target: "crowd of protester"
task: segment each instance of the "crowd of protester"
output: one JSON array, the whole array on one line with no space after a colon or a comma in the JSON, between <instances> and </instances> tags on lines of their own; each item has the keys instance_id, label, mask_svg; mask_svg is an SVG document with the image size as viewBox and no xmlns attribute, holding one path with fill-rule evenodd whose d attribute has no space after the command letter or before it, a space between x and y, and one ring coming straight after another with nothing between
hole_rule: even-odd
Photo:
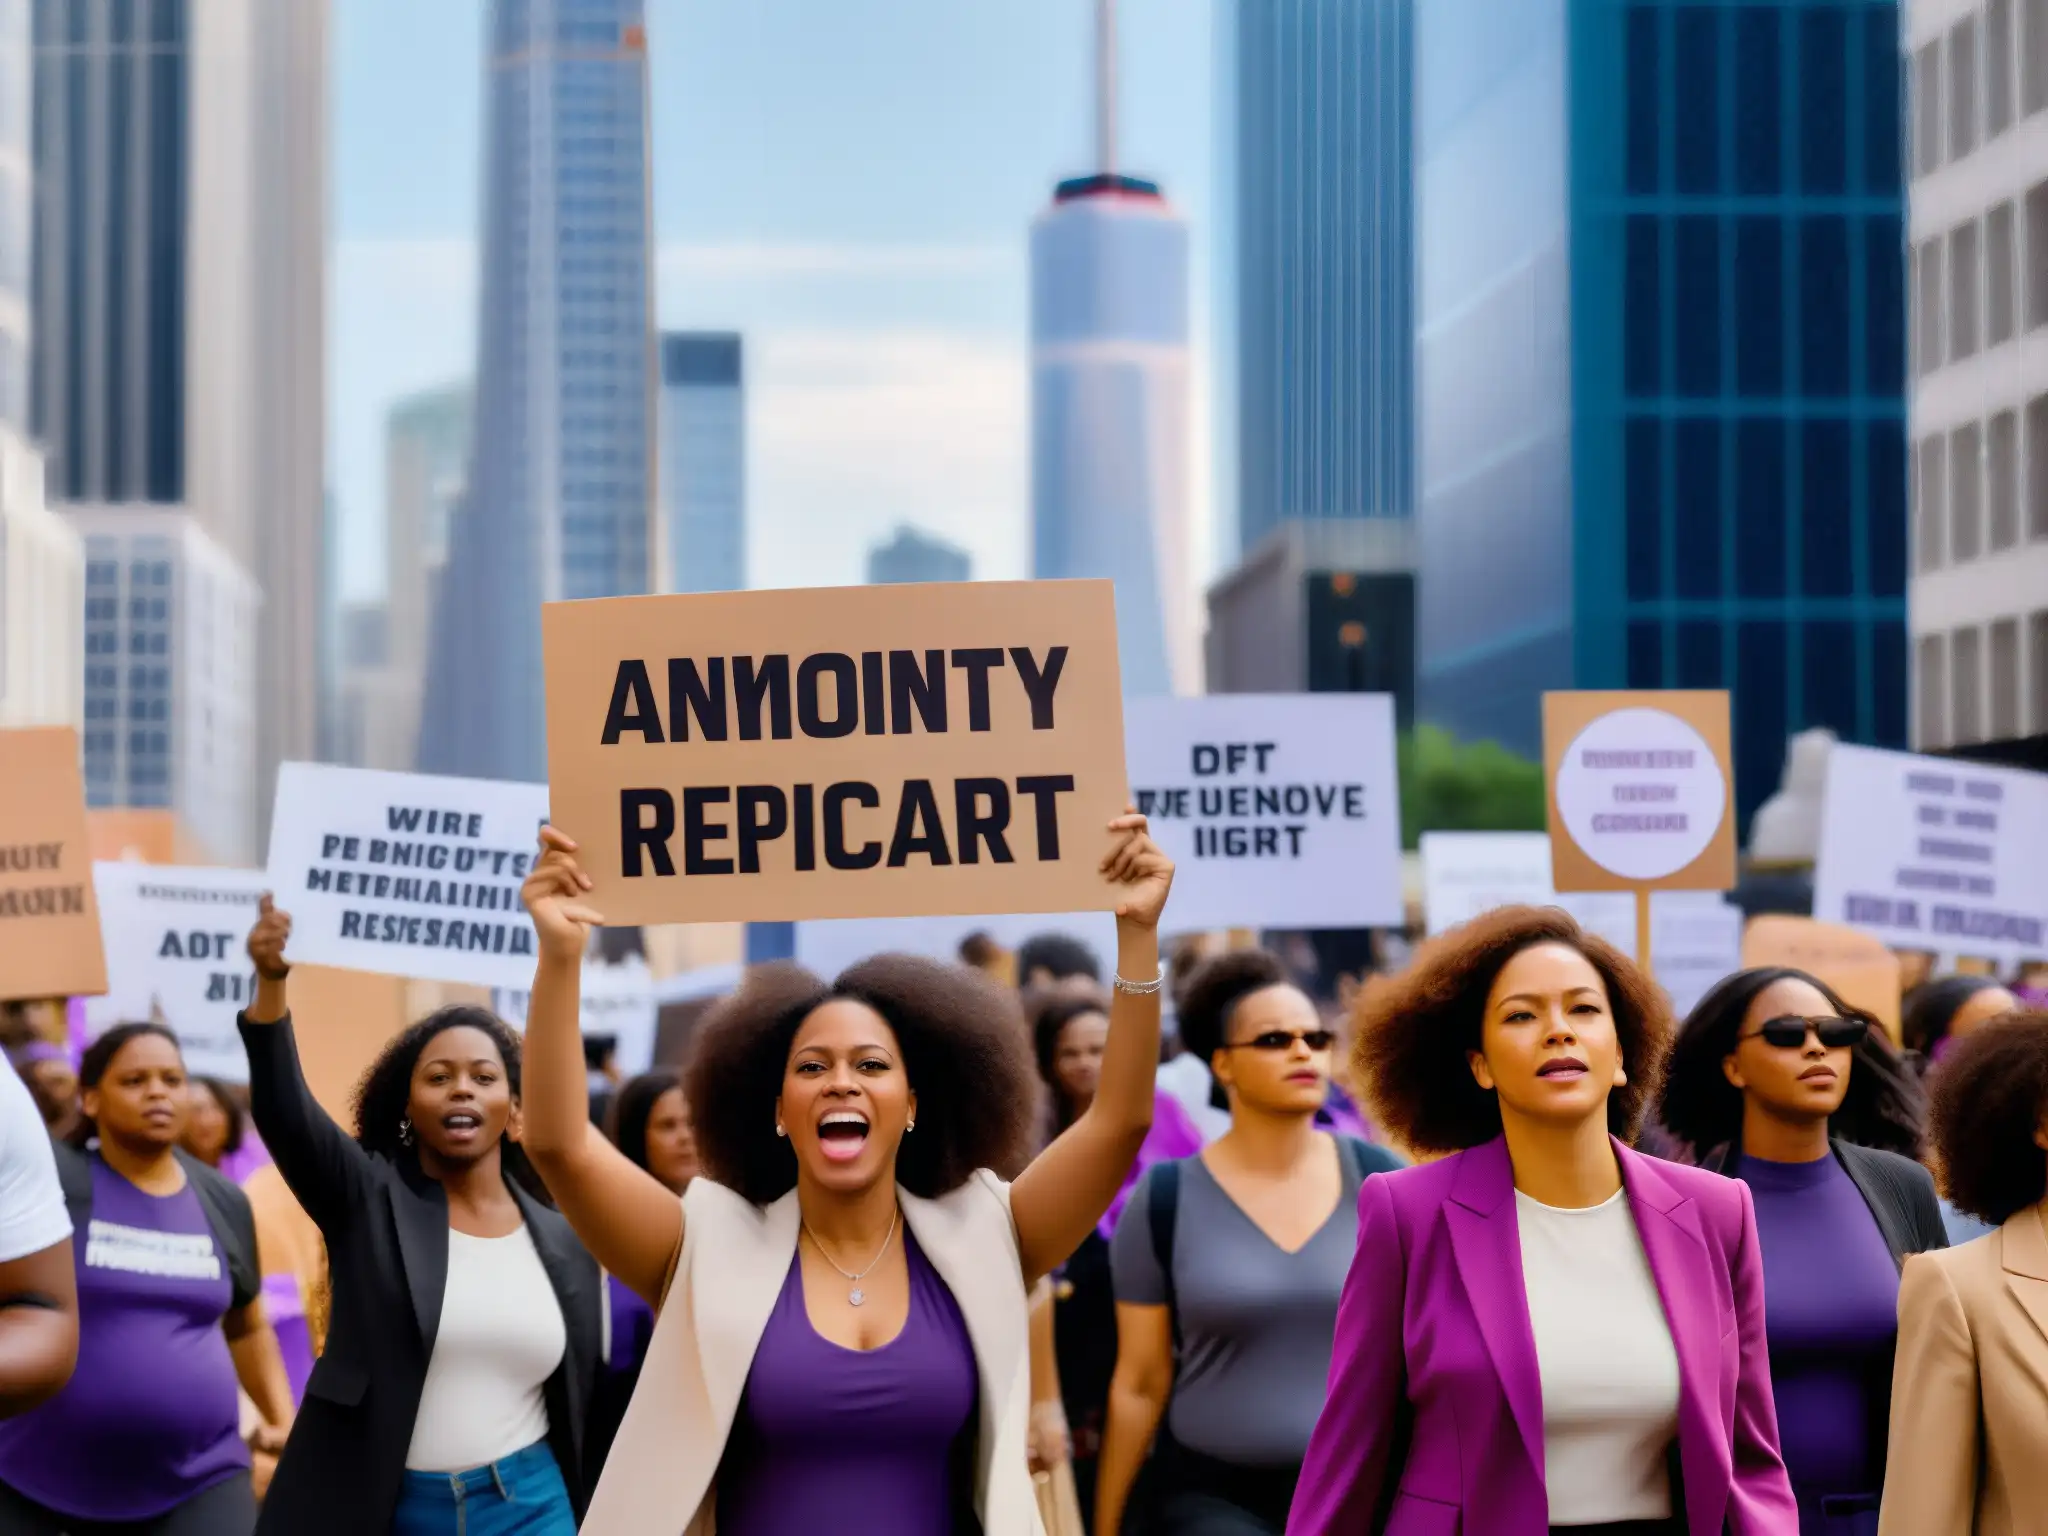
<instances>
[{"instance_id":1,"label":"crowd of protester","mask_svg":"<svg viewBox=\"0 0 2048 1536\"><path fill-rule=\"evenodd\" d=\"M2027 1536L2048 1531L2048 1021L2033 976L1926 979L1903 1000L1901 1041L1814 976L1780 966L1728 976L1679 1021L1649 975L1556 909L1501 908L1422 946L1386 974L1313 997L1278 955L1258 948L1163 956L1158 934L1172 871L1136 816L1117 821L1105 872L1124 892L1113 967L1069 937L965 944L958 965L881 955L830 981L763 966L697 1024L685 1059L628 1080L578 1025L579 969L597 923L572 841L549 829L526 891L541 947L523 1038L482 1007L442 1008L387 1042L339 1124L306 1086L290 1017L290 917L267 902L248 944L258 983L241 1025L247 1087L192 1076L161 1021L107 1029L81 1055L17 1029L0 1080L0 1535L51 1536L642 1536L805 1532L1095 1536L1543 1536Z\"/></svg>"}]
</instances>

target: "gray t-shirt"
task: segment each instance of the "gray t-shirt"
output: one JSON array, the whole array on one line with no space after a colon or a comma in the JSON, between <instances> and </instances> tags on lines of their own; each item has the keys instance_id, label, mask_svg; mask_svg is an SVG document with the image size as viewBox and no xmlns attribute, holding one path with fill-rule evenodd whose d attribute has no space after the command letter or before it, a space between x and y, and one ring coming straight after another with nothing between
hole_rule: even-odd
<instances>
[{"instance_id":1,"label":"gray t-shirt","mask_svg":"<svg viewBox=\"0 0 2048 1536\"><path fill-rule=\"evenodd\" d=\"M1340 1145L1343 1191L1331 1216L1300 1251L1288 1255L1226 1194L1199 1156L1182 1160L1172 1260L1182 1351L1167 1418L1173 1438L1194 1452L1241 1467L1276 1467L1300 1463L1324 1403L1338 1301L1356 1246L1360 1175ZM1164 1305L1166 1284L1153 1250L1148 1201L1156 1169L1149 1171L1122 1211L1111 1246L1114 1293L1119 1304Z\"/></svg>"}]
</instances>

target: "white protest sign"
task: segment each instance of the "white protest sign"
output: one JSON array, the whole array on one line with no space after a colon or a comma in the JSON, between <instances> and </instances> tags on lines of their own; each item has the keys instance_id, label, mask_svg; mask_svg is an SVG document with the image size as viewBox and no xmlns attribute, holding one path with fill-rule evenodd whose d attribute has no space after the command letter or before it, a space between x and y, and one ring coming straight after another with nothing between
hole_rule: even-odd
<instances>
[{"instance_id":1,"label":"white protest sign","mask_svg":"<svg viewBox=\"0 0 2048 1536\"><path fill-rule=\"evenodd\" d=\"M581 970L580 1026L584 1037L611 1037L615 1042L615 1061L620 1070L630 1076L651 1067L656 1035L658 1007L654 980L644 957L630 956L614 965L586 959ZM494 1009L513 1029L524 1031L531 998L527 988L494 990Z\"/></svg>"},{"instance_id":2,"label":"white protest sign","mask_svg":"<svg viewBox=\"0 0 2048 1536\"><path fill-rule=\"evenodd\" d=\"M100 862L92 868L109 970L107 995L85 999L87 1029L93 1037L120 1022L159 1020L177 1032L188 1072L239 1083L247 1080L247 1062L234 1021L253 996L253 973L244 948L268 880L262 871L158 866L124 862Z\"/></svg>"},{"instance_id":3,"label":"white protest sign","mask_svg":"<svg viewBox=\"0 0 2048 1536\"><path fill-rule=\"evenodd\" d=\"M547 816L546 786L288 763L280 768L271 835L268 876L278 904L295 919L289 955L297 963L511 989L530 986L536 960L535 935L518 895L536 854L538 828Z\"/></svg>"},{"instance_id":4,"label":"white protest sign","mask_svg":"<svg viewBox=\"0 0 2048 1536\"><path fill-rule=\"evenodd\" d=\"M1742 910L1713 892L1666 891L1652 894L1652 956L1655 978L1670 998L1676 1016L1682 1020L1715 984L1742 968L1742 944L1745 920Z\"/></svg>"},{"instance_id":5,"label":"white protest sign","mask_svg":"<svg viewBox=\"0 0 2048 1536\"><path fill-rule=\"evenodd\" d=\"M1105 982L1114 966L1116 951L1114 917L1104 912L1052 915L1005 914L984 916L810 920L794 923L794 962L828 980L861 960L880 953L904 953L947 962L958 962L961 942L977 933L985 933L1002 948L1013 951L1029 938L1043 934L1063 934L1086 944L1102 962Z\"/></svg>"},{"instance_id":6,"label":"white protest sign","mask_svg":"<svg viewBox=\"0 0 2048 1536\"><path fill-rule=\"evenodd\" d=\"M1815 885L1813 917L1867 931L1892 948L1962 954L2007 962L2048 957L2048 776L2012 769L1837 744L1830 753Z\"/></svg>"},{"instance_id":7,"label":"white protest sign","mask_svg":"<svg viewBox=\"0 0 2048 1536\"><path fill-rule=\"evenodd\" d=\"M1404 919L1393 702L1390 696L1361 694L1244 695L1126 700L1126 756L1134 802L1151 818L1151 833L1178 866L1165 922L1176 933L1224 928L1329 929L1400 925Z\"/></svg>"}]
</instances>

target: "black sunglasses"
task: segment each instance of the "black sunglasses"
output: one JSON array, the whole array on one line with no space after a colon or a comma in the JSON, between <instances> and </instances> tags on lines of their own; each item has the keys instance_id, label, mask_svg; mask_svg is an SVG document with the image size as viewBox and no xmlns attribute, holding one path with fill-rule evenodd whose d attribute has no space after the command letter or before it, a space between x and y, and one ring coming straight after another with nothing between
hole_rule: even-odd
<instances>
[{"instance_id":1,"label":"black sunglasses","mask_svg":"<svg viewBox=\"0 0 2048 1536\"><path fill-rule=\"evenodd\" d=\"M1298 1033L1282 1030L1267 1031L1248 1040L1228 1045L1226 1049L1251 1049L1276 1052L1289 1050L1298 1039L1312 1051L1323 1051L1331 1048L1335 1040L1335 1033L1326 1028Z\"/></svg>"},{"instance_id":2,"label":"black sunglasses","mask_svg":"<svg viewBox=\"0 0 2048 1536\"><path fill-rule=\"evenodd\" d=\"M1782 1049L1794 1049L1804 1046L1809 1030L1816 1035L1823 1046L1829 1048L1852 1047L1864 1042L1869 1030L1868 1020L1854 1018L1825 1017L1809 1019L1797 1016L1786 1016L1767 1021L1756 1032L1738 1038L1762 1038L1767 1045Z\"/></svg>"}]
</instances>

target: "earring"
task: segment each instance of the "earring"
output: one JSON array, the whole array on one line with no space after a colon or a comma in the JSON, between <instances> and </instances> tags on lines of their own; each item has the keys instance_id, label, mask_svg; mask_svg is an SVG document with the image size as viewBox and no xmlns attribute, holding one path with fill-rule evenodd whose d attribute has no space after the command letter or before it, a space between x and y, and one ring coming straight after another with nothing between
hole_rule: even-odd
<instances>
[{"instance_id":1,"label":"earring","mask_svg":"<svg viewBox=\"0 0 2048 1536\"><path fill-rule=\"evenodd\" d=\"M912 1119L907 1121L905 1129L906 1133L914 1132L916 1122Z\"/></svg>"},{"instance_id":2,"label":"earring","mask_svg":"<svg viewBox=\"0 0 2048 1536\"><path fill-rule=\"evenodd\" d=\"M408 1116L401 1118L399 1129L399 1137L401 1144L410 1147L415 1141L415 1132L413 1124Z\"/></svg>"},{"instance_id":3,"label":"earring","mask_svg":"<svg viewBox=\"0 0 2048 1536\"><path fill-rule=\"evenodd\" d=\"M787 1134L786 1129L782 1123L778 1121L775 1127L775 1133L780 1138L786 1138Z\"/></svg>"}]
</instances>

